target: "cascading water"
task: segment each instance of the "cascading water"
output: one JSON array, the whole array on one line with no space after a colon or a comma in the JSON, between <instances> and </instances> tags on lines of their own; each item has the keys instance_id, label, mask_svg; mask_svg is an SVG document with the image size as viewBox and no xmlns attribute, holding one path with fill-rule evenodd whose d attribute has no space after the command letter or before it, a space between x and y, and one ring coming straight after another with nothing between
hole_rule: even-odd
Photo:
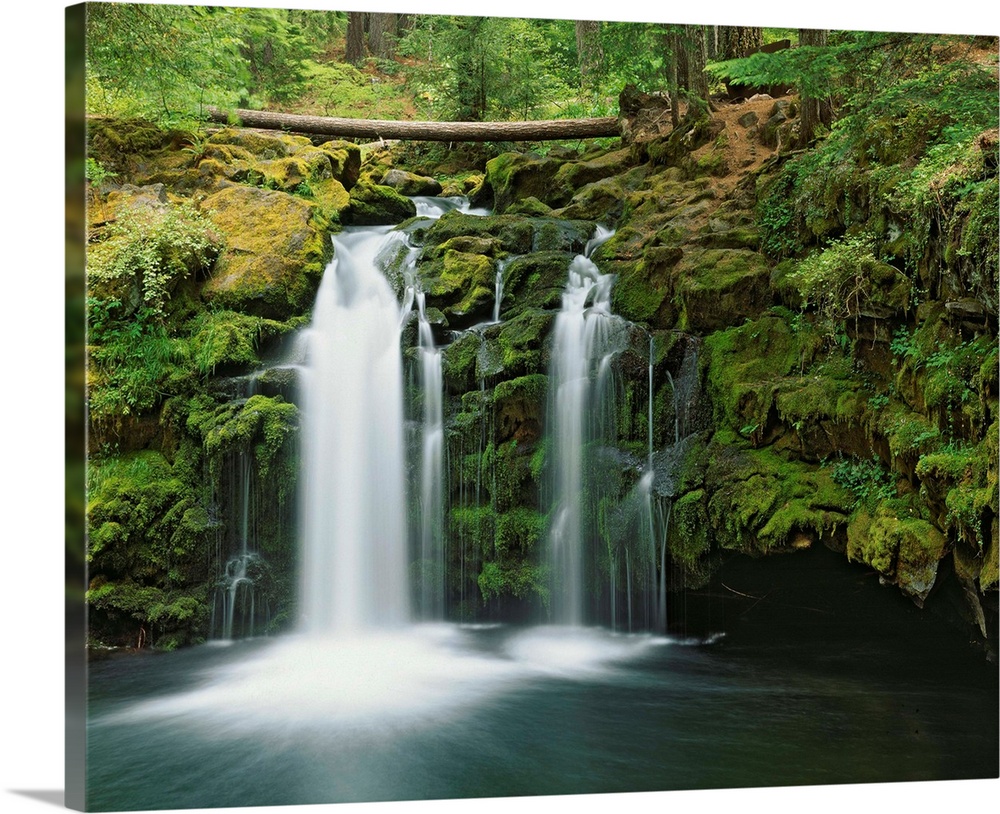
<instances>
[{"instance_id":1,"label":"cascading water","mask_svg":"<svg viewBox=\"0 0 1000 814\"><path fill-rule=\"evenodd\" d=\"M388 229L370 229L336 236L334 257L319 288L309 340L308 367L304 378L303 445L302 559L301 572L302 623L308 632L343 632L371 626L392 626L410 619L407 573L407 536L405 512L403 405L399 305L390 286L375 264L375 256Z\"/></svg>"},{"instance_id":2,"label":"cascading water","mask_svg":"<svg viewBox=\"0 0 1000 814\"><path fill-rule=\"evenodd\" d=\"M238 479L241 504L240 551L227 560L219 586L216 605L221 605L221 639L230 640L234 637L237 609L240 610L241 623L239 633L243 636L252 636L254 632L254 623L256 612L256 599L250 570L258 555L249 547L250 486L252 475L252 463L249 455L242 451L238 457Z\"/></svg>"},{"instance_id":3,"label":"cascading water","mask_svg":"<svg viewBox=\"0 0 1000 814\"><path fill-rule=\"evenodd\" d=\"M492 318L492 322L496 323L500 322L500 316L501 306L504 294L504 281L503 276L506 265L504 262L500 262L495 273L495 289L494 306Z\"/></svg>"},{"instance_id":4,"label":"cascading water","mask_svg":"<svg viewBox=\"0 0 1000 814\"><path fill-rule=\"evenodd\" d=\"M674 419L674 441L654 454L652 440L652 400L649 406L649 448L647 464L640 483L643 495L651 557L659 560L658 579L656 583L656 629L665 632L667 628L667 546L675 487L675 474L692 437L700 428L700 387L698 371L698 345L695 339L689 338L676 378L666 371L667 380L671 384ZM652 395L652 367L653 351L651 342L649 367L650 391Z\"/></svg>"},{"instance_id":5,"label":"cascading water","mask_svg":"<svg viewBox=\"0 0 1000 814\"><path fill-rule=\"evenodd\" d=\"M439 619L444 617L445 566L443 516L443 461L444 439L443 414L443 377L441 353L435 344L426 312L424 291L415 291L415 301L417 306L421 388L423 407L421 451L420 498L420 556L421 560L420 609L423 619Z\"/></svg>"},{"instance_id":6,"label":"cascading water","mask_svg":"<svg viewBox=\"0 0 1000 814\"><path fill-rule=\"evenodd\" d=\"M602 274L589 257L594 248L612 235L602 228L588 244L584 254L576 256L570 264L567 284L562 297L562 308L555 321L550 382L550 431L553 465L552 480L553 492L552 517L549 535L549 562L553 581L551 607L553 620L559 624L580 625L585 621L584 587L587 556L592 530L587 526L594 513L593 501L586 501L585 454L588 446L603 439L605 433L606 401L609 394L610 360L619 347L615 340L616 318L611 314L610 299L613 276Z\"/></svg>"}]
</instances>

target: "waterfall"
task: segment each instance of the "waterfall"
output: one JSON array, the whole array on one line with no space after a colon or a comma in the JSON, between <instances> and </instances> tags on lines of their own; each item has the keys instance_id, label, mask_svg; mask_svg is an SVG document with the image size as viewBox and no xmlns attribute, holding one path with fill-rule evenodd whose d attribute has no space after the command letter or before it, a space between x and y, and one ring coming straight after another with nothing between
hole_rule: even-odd
<instances>
[{"instance_id":1,"label":"waterfall","mask_svg":"<svg viewBox=\"0 0 1000 814\"><path fill-rule=\"evenodd\" d=\"M420 610L424 619L439 619L444 617L445 569L443 514L443 455L444 439L443 416L443 377L441 353L435 344L425 309L425 295L423 291L415 291L414 297L417 305L421 392L423 407L420 486L420 555L421 559Z\"/></svg>"},{"instance_id":2,"label":"waterfall","mask_svg":"<svg viewBox=\"0 0 1000 814\"><path fill-rule=\"evenodd\" d=\"M658 630L667 631L667 546L675 487L676 473L693 436L701 428L700 403L700 385L698 367L698 341L689 337L676 378L666 371L667 379L671 386L674 417L674 441L654 456L652 441L652 343L650 349L649 459L643 481L648 474L648 483L645 490L651 554L655 555L659 548L659 574L656 589L656 624Z\"/></svg>"},{"instance_id":3,"label":"waterfall","mask_svg":"<svg viewBox=\"0 0 1000 814\"><path fill-rule=\"evenodd\" d=\"M239 551L227 560L218 588L218 599L222 610L221 637L224 641L233 639L237 610L239 606L241 619L241 636L250 636L254 635L255 601L254 583L249 573L250 565L257 557L256 552L252 551L248 541L250 533L249 523L251 498L250 487L252 476L252 460L245 451L238 454L238 485L236 490L239 494L240 506Z\"/></svg>"},{"instance_id":4,"label":"waterfall","mask_svg":"<svg viewBox=\"0 0 1000 814\"><path fill-rule=\"evenodd\" d=\"M549 536L549 563L553 580L551 603L552 618L559 624L579 625L585 622L585 585L588 554L594 543L589 521L595 520L597 504L587 493L588 450L606 440L613 410L609 409L611 358L619 350L618 331L619 321L611 314L610 299L613 276L602 274L589 257L591 251L611 235L602 229L588 244L585 254L576 256L570 264L567 284L562 297L562 307L555 321L550 379L549 418L553 465L552 480L553 498Z\"/></svg>"},{"instance_id":5,"label":"waterfall","mask_svg":"<svg viewBox=\"0 0 1000 814\"><path fill-rule=\"evenodd\" d=\"M308 361L304 377L303 448L301 607L304 629L316 633L347 632L374 626L388 626L406 622L410 617L407 575L407 527L405 519L404 437L399 305L389 284L375 264L375 256L388 229L366 229L334 237L335 253L318 291L309 338Z\"/></svg>"},{"instance_id":6,"label":"waterfall","mask_svg":"<svg viewBox=\"0 0 1000 814\"><path fill-rule=\"evenodd\" d=\"M504 293L504 284L503 275L507 264L504 260L497 263L497 269L495 275L495 291L494 306L492 318L493 323L500 323L500 315L501 305Z\"/></svg>"},{"instance_id":7,"label":"waterfall","mask_svg":"<svg viewBox=\"0 0 1000 814\"><path fill-rule=\"evenodd\" d=\"M228 454L219 485L227 496L224 502L235 507L237 522L219 523L217 555L220 563L226 557L215 587L210 624L210 637L224 641L251 637L265 630L270 620L268 604L259 584L266 571L267 565L258 551L258 526L261 497L252 454L247 449ZM257 392L258 371L249 377L244 396L248 399Z\"/></svg>"}]
</instances>

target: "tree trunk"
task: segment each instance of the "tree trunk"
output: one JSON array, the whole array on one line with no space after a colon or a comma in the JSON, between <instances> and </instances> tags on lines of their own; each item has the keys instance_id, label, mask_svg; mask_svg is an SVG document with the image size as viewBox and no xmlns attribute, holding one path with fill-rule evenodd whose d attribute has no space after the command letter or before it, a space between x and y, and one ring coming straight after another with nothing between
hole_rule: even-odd
<instances>
[{"instance_id":1,"label":"tree trunk","mask_svg":"<svg viewBox=\"0 0 1000 814\"><path fill-rule=\"evenodd\" d=\"M346 46L345 61L354 65L359 65L365 57L365 42L364 38L365 12L349 12L346 36Z\"/></svg>"},{"instance_id":2,"label":"tree trunk","mask_svg":"<svg viewBox=\"0 0 1000 814\"><path fill-rule=\"evenodd\" d=\"M710 101L708 81L705 71L705 67L707 60L705 35L704 26L687 26L686 47L688 68L689 105L687 116L700 116L711 107Z\"/></svg>"},{"instance_id":3,"label":"tree trunk","mask_svg":"<svg viewBox=\"0 0 1000 814\"><path fill-rule=\"evenodd\" d=\"M370 139L400 139L434 141L535 141L606 137L618 137L620 133L618 121L615 117L507 122L436 122L377 120L332 118L247 110L224 111L211 106L207 111L214 122L228 123L230 113L239 118L245 127L282 130L318 136Z\"/></svg>"},{"instance_id":4,"label":"tree trunk","mask_svg":"<svg viewBox=\"0 0 1000 814\"><path fill-rule=\"evenodd\" d=\"M679 55L682 51L679 34L672 28L667 28L662 35L664 52L669 53L669 60L667 64L667 81L668 91L671 101L671 126L676 129L680 124L679 101L680 97L679 74Z\"/></svg>"},{"instance_id":5,"label":"tree trunk","mask_svg":"<svg viewBox=\"0 0 1000 814\"><path fill-rule=\"evenodd\" d=\"M828 100L800 92L800 123L797 147L803 148L809 145L813 138L817 127L821 124L829 126L832 120L832 111ZM820 47L825 47L827 43L827 30L821 29L799 29L799 46Z\"/></svg>"},{"instance_id":6,"label":"tree trunk","mask_svg":"<svg viewBox=\"0 0 1000 814\"><path fill-rule=\"evenodd\" d=\"M581 90L587 91L596 87L604 57L603 49L600 38L600 21L578 20L575 24L575 29L579 68L581 80Z\"/></svg>"},{"instance_id":7,"label":"tree trunk","mask_svg":"<svg viewBox=\"0 0 1000 814\"><path fill-rule=\"evenodd\" d=\"M369 49L373 56L382 59L391 59L394 53L397 31L397 15L393 13L382 13L370 12L369 17L368 41Z\"/></svg>"},{"instance_id":8,"label":"tree trunk","mask_svg":"<svg viewBox=\"0 0 1000 814\"><path fill-rule=\"evenodd\" d=\"M758 50L763 46L763 39L762 28L726 26L720 28L720 60L727 60L745 57Z\"/></svg>"}]
</instances>

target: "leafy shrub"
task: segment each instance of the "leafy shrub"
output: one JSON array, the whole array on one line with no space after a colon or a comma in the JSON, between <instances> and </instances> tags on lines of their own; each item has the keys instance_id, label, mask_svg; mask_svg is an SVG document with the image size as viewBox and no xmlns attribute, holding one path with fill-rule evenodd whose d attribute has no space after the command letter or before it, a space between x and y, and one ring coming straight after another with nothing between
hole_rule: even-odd
<instances>
[{"instance_id":1,"label":"leafy shrub","mask_svg":"<svg viewBox=\"0 0 1000 814\"><path fill-rule=\"evenodd\" d=\"M831 475L835 483L847 489L854 498L854 508L872 509L883 501L895 497L896 492L895 481L892 475L876 457L868 460L862 459L843 460L833 466Z\"/></svg>"},{"instance_id":2,"label":"leafy shrub","mask_svg":"<svg viewBox=\"0 0 1000 814\"><path fill-rule=\"evenodd\" d=\"M123 211L108 229L106 239L91 248L88 257L88 273L95 298L104 301L105 309L121 308L120 316L129 316L138 312L146 319L157 319L165 316L169 299L178 282L199 271L207 271L220 251L221 242L208 221L189 205L161 207L151 206Z\"/></svg>"}]
</instances>

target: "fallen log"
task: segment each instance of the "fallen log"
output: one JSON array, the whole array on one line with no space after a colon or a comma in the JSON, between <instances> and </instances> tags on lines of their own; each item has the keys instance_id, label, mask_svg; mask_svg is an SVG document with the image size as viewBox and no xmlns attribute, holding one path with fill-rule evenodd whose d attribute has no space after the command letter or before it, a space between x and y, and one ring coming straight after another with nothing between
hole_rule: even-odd
<instances>
[{"instance_id":1,"label":"fallen log","mask_svg":"<svg viewBox=\"0 0 1000 814\"><path fill-rule=\"evenodd\" d=\"M234 116L246 127L283 130L310 135L322 135L342 138L395 139L437 141L534 141L605 137L616 137L620 135L618 119L614 117L507 122L443 122L376 120L322 117L240 109L227 111L210 106L208 113L213 122L228 123Z\"/></svg>"}]
</instances>

